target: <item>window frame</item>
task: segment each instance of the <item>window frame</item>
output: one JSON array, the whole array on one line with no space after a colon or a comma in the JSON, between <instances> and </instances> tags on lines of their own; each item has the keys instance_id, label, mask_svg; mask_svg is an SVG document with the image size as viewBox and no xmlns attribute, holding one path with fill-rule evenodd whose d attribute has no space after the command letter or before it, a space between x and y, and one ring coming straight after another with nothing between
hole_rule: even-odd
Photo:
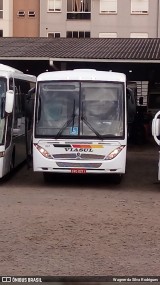
<instances>
[{"instance_id":1,"label":"window frame","mask_svg":"<svg viewBox=\"0 0 160 285\"><path fill-rule=\"evenodd\" d=\"M67 20L90 20L91 18L91 10L92 0L67 0ZM76 2L78 1L82 2L83 3Z\"/></svg>"},{"instance_id":2,"label":"window frame","mask_svg":"<svg viewBox=\"0 0 160 285\"><path fill-rule=\"evenodd\" d=\"M0 4L1 2L2 9L0 9L0 19L3 19L3 13L4 9L3 4L3 0L0 0Z\"/></svg>"},{"instance_id":3,"label":"window frame","mask_svg":"<svg viewBox=\"0 0 160 285\"><path fill-rule=\"evenodd\" d=\"M35 18L36 16L36 12L32 10L29 10L28 13L28 17L31 18Z\"/></svg>"},{"instance_id":4,"label":"window frame","mask_svg":"<svg viewBox=\"0 0 160 285\"><path fill-rule=\"evenodd\" d=\"M99 6L100 10L100 14L117 14L117 0L100 0L100 8ZM106 6L108 2L108 6L110 2L113 2L114 3L116 7L115 11L111 10L107 10L106 8L106 10L102 10L101 6L105 4L106 1Z\"/></svg>"},{"instance_id":5,"label":"window frame","mask_svg":"<svg viewBox=\"0 0 160 285\"><path fill-rule=\"evenodd\" d=\"M149 36L147 32L131 32L130 34L130 38L149 38ZM148 36L143 36L145 37L139 35L146 35ZM136 35L138 36L133 36L133 34Z\"/></svg>"},{"instance_id":6,"label":"window frame","mask_svg":"<svg viewBox=\"0 0 160 285\"><path fill-rule=\"evenodd\" d=\"M148 15L149 13L149 0L131 0L131 15ZM142 2L140 3L142 4L144 2L144 4L148 6L146 11L145 8L143 11L141 8L141 10L137 8L135 11L135 9L133 10L134 7L132 6L136 5L136 1L138 4L138 1L144 1Z\"/></svg>"},{"instance_id":7,"label":"window frame","mask_svg":"<svg viewBox=\"0 0 160 285\"><path fill-rule=\"evenodd\" d=\"M17 16L20 18L26 17L25 16L25 11L24 10L20 10L17 12Z\"/></svg>"},{"instance_id":8,"label":"window frame","mask_svg":"<svg viewBox=\"0 0 160 285\"><path fill-rule=\"evenodd\" d=\"M48 0L47 5L47 12L50 13L61 13L62 11L62 0ZM56 10L55 6L57 5L55 5L56 1L60 1L59 2L61 6L60 10ZM53 4L54 8L53 9L49 8L50 4L49 2L50 2L53 1L54 5Z\"/></svg>"},{"instance_id":9,"label":"window frame","mask_svg":"<svg viewBox=\"0 0 160 285\"><path fill-rule=\"evenodd\" d=\"M117 38L118 37L117 32L99 32L99 38ZM100 34L103 35L107 35L108 33L108 36L100 36ZM109 36L109 35L113 35L114 36Z\"/></svg>"},{"instance_id":10,"label":"window frame","mask_svg":"<svg viewBox=\"0 0 160 285\"><path fill-rule=\"evenodd\" d=\"M87 33L89 33L91 36L91 32L89 31L66 31L66 38L89 38L91 37L87 37L86 34ZM71 33L72 36L71 37L67 37L67 33ZM73 37L74 32L75 33L79 34L78 35L77 37ZM80 37L79 35L81 33L84 33L84 37Z\"/></svg>"},{"instance_id":11,"label":"window frame","mask_svg":"<svg viewBox=\"0 0 160 285\"><path fill-rule=\"evenodd\" d=\"M60 38L61 37L61 33L59 32L48 32L47 35L48 38ZM53 36L49 37L49 35L50 34L55 35L52 37ZM59 34L59 36L58 37L54 36L57 34Z\"/></svg>"}]
</instances>

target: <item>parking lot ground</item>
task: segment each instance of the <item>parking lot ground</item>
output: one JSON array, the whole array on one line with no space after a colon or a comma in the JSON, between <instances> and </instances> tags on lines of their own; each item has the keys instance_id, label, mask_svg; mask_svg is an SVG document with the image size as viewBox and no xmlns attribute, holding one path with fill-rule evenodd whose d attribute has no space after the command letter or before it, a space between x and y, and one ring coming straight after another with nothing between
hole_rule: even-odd
<instances>
[{"instance_id":1,"label":"parking lot ground","mask_svg":"<svg viewBox=\"0 0 160 285\"><path fill-rule=\"evenodd\" d=\"M142 146L129 145L127 157L127 171L123 181L120 185L115 185L109 182L106 176L96 175L89 176L85 175L74 176L70 175L55 175L51 184L45 185L41 173L33 173L32 169L28 170L25 164L7 181L0 184L0 222L1 226L0 243L0 275L80 276L139 275L160 275L160 220L159 216L160 210L160 185L157 181L158 159L158 149L153 142Z\"/></svg>"}]
</instances>

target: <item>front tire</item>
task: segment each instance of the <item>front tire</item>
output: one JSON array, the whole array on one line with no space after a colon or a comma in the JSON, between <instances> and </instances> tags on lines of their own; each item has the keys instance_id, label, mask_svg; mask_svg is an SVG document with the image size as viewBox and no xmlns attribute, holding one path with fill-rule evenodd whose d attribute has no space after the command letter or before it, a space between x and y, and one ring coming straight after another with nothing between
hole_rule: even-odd
<instances>
[{"instance_id":1,"label":"front tire","mask_svg":"<svg viewBox=\"0 0 160 285\"><path fill-rule=\"evenodd\" d=\"M53 178L52 173L48 172L43 172L43 178L45 183L49 183L52 182L52 176Z\"/></svg>"},{"instance_id":2,"label":"front tire","mask_svg":"<svg viewBox=\"0 0 160 285\"><path fill-rule=\"evenodd\" d=\"M120 184L123 178L123 174L113 174L111 177L112 184L113 183L117 185Z\"/></svg>"}]
</instances>

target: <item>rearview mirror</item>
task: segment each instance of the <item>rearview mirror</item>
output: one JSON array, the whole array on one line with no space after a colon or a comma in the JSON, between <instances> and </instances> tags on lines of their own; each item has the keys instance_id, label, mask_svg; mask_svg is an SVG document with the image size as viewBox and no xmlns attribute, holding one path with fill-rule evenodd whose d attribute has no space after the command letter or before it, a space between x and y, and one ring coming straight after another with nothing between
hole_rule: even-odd
<instances>
[{"instance_id":1,"label":"rearview mirror","mask_svg":"<svg viewBox=\"0 0 160 285\"><path fill-rule=\"evenodd\" d=\"M14 91L12 90L10 90L6 92L6 99L5 108L5 112L9 114L12 113L13 109L14 101Z\"/></svg>"}]
</instances>

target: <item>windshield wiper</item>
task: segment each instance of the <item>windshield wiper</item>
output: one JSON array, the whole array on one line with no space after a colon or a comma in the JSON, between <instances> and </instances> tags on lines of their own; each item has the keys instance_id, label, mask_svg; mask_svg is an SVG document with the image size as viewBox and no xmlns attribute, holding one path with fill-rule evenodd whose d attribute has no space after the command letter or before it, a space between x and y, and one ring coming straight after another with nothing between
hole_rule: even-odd
<instances>
[{"instance_id":1,"label":"windshield wiper","mask_svg":"<svg viewBox=\"0 0 160 285\"><path fill-rule=\"evenodd\" d=\"M72 121L72 130L73 132L74 123L76 115L75 112L75 98L73 104L73 109L71 118L65 122L65 123L60 129L56 135L55 138L56 139L61 136L61 135L63 132L71 123Z\"/></svg>"},{"instance_id":2,"label":"windshield wiper","mask_svg":"<svg viewBox=\"0 0 160 285\"><path fill-rule=\"evenodd\" d=\"M96 136L100 138L101 139L103 139L103 135L102 137L99 132L93 128L93 127L88 121L86 118L86 116L84 114L83 105L83 101L82 104L82 113L81 120L87 125L90 130L92 130L92 132L96 134Z\"/></svg>"}]
</instances>

